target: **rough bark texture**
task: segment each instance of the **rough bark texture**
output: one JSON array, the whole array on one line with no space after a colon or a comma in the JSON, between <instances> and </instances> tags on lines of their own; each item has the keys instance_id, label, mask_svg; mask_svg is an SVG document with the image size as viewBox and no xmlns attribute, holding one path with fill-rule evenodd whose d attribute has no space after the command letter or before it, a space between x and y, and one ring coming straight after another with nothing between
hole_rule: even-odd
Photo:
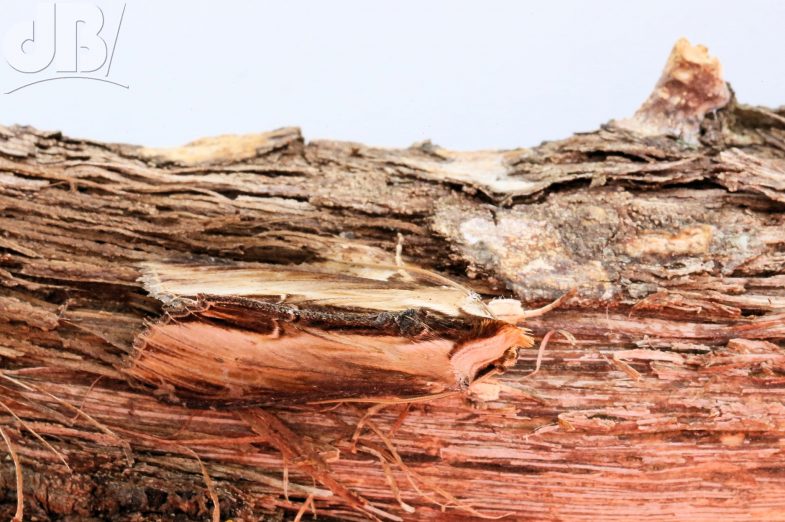
<instances>
[{"instance_id":1,"label":"rough bark texture","mask_svg":"<svg viewBox=\"0 0 785 522\"><path fill-rule=\"evenodd\" d=\"M209 520L213 512L211 489L218 495L222 518L294 517L310 494L319 516L360 519L367 516L351 506L358 496L385 512L404 519L469 519L484 515L530 520L616 520L646 515L649 520L785 520L785 111L740 105L712 86L701 103L695 101L718 66L690 46L671 61L697 67L698 74L669 74L659 104L649 100L633 118L531 149L494 152L449 152L426 142L401 151L330 141L304 142L297 129L206 139L172 151L102 144L23 127L0 128L0 424L21 459L26 519ZM353 436L369 405L308 405L250 410L186 407L161 400L160 393L130 381L125 371L137 335L164 311L139 282L143 263L167 260L222 260L293 265L309 262L393 263L400 233L406 263L446 275L486 297L518 297L527 308L542 305L576 287L578 294L556 310L525 323L538 338L553 329L566 329L577 339L573 344L555 335L535 376L535 350L523 351L516 367L461 396L375 409ZM0 464L1 517L10 518L16 509L15 466L9 457ZM200 461L215 485L208 489Z\"/></svg>"}]
</instances>

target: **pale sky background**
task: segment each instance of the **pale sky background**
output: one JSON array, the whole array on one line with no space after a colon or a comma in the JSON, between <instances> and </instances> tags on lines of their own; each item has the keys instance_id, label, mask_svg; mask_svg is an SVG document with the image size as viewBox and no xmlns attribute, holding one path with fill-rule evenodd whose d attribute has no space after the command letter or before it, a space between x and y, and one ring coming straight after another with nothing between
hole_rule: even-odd
<instances>
[{"instance_id":1,"label":"pale sky background","mask_svg":"<svg viewBox=\"0 0 785 522\"><path fill-rule=\"evenodd\" d=\"M425 139L453 149L506 148L532 145L594 128L612 118L630 115L650 92L674 42L680 35L707 46L723 62L725 74L742 102L775 106L785 104L785 66L781 63L785 42L785 2L769 1L541 1L295 1L94 0L86 5L100 6L106 18L102 34L111 50L121 11L125 8L108 79L129 86L128 90L105 82L66 79L35 84L12 94L0 94L0 124L26 124L79 137L156 146L177 145L205 135L256 132L292 125L301 126L306 139L330 138L401 147ZM0 37L19 24L32 26L36 3L25 0L1 0ZM18 73L0 56L0 91L4 93L32 80L59 75L51 70L35 75Z\"/></svg>"}]
</instances>

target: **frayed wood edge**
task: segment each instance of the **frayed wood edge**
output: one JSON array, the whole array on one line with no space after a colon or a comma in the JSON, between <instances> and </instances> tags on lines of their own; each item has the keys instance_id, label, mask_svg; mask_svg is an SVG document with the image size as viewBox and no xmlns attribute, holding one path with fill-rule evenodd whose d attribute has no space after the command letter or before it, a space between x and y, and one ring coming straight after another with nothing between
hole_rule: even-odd
<instances>
[{"instance_id":1,"label":"frayed wood edge","mask_svg":"<svg viewBox=\"0 0 785 522\"><path fill-rule=\"evenodd\" d=\"M194 457L197 461L209 495L213 503L212 518L212 522L221 522L221 513L219 499L212 480L205 465L197 453L189 447L182 446L182 449Z\"/></svg>"},{"instance_id":2,"label":"frayed wood edge","mask_svg":"<svg viewBox=\"0 0 785 522\"><path fill-rule=\"evenodd\" d=\"M385 476L393 494L401 509L407 513L411 514L416 512L415 508L405 502L402 498L400 490L391 469L388 461L381 452L363 443L359 448L360 450L375 456L379 461L382 466Z\"/></svg>"},{"instance_id":3,"label":"frayed wood edge","mask_svg":"<svg viewBox=\"0 0 785 522\"><path fill-rule=\"evenodd\" d=\"M24 494L23 490L24 484L21 463L18 455L10 439L3 428L0 426L0 434L4 440L14 464L16 477L17 503L16 511L12 522L23 522L24 512Z\"/></svg>"},{"instance_id":4,"label":"frayed wood edge","mask_svg":"<svg viewBox=\"0 0 785 522\"><path fill-rule=\"evenodd\" d=\"M104 425L91 416L75 406L47 391L33 385L25 383L8 375L5 371L0 370L0 377L9 381L26 390L41 393L48 396L58 403L75 413L78 416L82 417L103 433L115 439L122 448L129 467L134 463L130 444Z\"/></svg>"},{"instance_id":5,"label":"frayed wood edge","mask_svg":"<svg viewBox=\"0 0 785 522\"><path fill-rule=\"evenodd\" d=\"M141 274L136 280L138 282L142 284L143 289L147 291L150 296L161 301L166 304L174 299L174 295L163 292L162 283L154 267L147 263L140 263L139 267Z\"/></svg>"},{"instance_id":6,"label":"frayed wood edge","mask_svg":"<svg viewBox=\"0 0 785 522\"><path fill-rule=\"evenodd\" d=\"M639 381L641 378L641 374L634 368L626 362L619 358L615 354L609 359L603 352L598 352L604 360L617 369L624 373L634 381Z\"/></svg>"},{"instance_id":7,"label":"frayed wood edge","mask_svg":"<svg viewBox=\"0 0 785 522\"><path fill-rule=\"evenodd\" d=\"M351 440L350 452L356 453L357 447L357 442L358 442L366 423L371 417L390 405L383 403L381 404L377 404L367 409L365 413L360 419L357 424Z\"/></svg>"},{"instance_id":8,"label":"frayed wood edge","mask_svg":"<svg viewBox=\"0 0 785 522\"><path fill-rule=\"evenodd\" d=\"M88 389L85 393L81 400L77 409L78 411L82 411L89 395L97 384L104 376L99 376L93 381ZM79 416L78 412L71 421L73 424Z\"/></svg>"},{"instance_id":9,"label":"frayed wood edge","mask_svg":"<svg viewBox=\"0 0 785 522\"><path fill-rule=\"evenodd\" d=\"M242 443L268 443L270 438L258 435L242 437L212 438L204 438L171 440L123 428L117 429L125 434L149 442L154 442L159 449L165 448L173 452L179 451L190 455L185 445L200 446L204 445L222 447L229 445L233 446ZM286 483L268 476L256 473L256 481L274 488L291 489L306 495L312 494L316 497L328 498L333 495L332 491L288 482L288 471Z\"/></svg>"},{"instance_id":10,"label":"frayed wood edge","mask_svg":"<svg viewBox=\"0 0 785 522\"><path fill-rule=\"evenodd\" d=\"M314 518L316 518L316 510L314 502L314 496L311 492L307 497L298 511L295 517L293 522L300 522L302 518L310 505Z\"/></svg>"},{"instance_id":11,"label":"frayed wood edge","mask_svg":"<svg viewBox=\"0 0 785 522\"><path fill-rule=\"evenodd\" d=\"M491 520L497 520L514 514L510 512L495 516L482 513L472 506L460 500L450 493L411 470L403 461L392 442L375 423L367 419L366 424L382 441L387 448L396 464L405 474L409 482L418 494L437 505L444 511L448 508L453 508L465 511L479 518ZM432 497L423 491L417 483L418 480L425 486L442 497L450 503L448 504L442 503Z\"/></svg>"},{"instance_id":12,"label":"frayed wood edge","mask_svg":"<svg viewBox=\"0 0 785 522\"><path fill-rule=\"evenodd\" d=\"M574 336L569 332L565 330L551 330L544 336L539 346L534 370L527 374L521 377L522 379L529 378L538 373L541 367L543 357L547 346L551 338L554 334L559 333L573 345L577 342Z\"/></svg>"},{"instance_id":13,"label":"frayed wood edge","mask_svg":"<svg viewBox=\"0 0 785 522\"><path fill-rule=\"evenodd\" d=\"M23 427L37 439L59 459L65 466L69 473L73 473L72 469L68 463L64 455L55 448L39 434L26 422L17 415L8 405L1 401L0 402L0 406L4 409Z\"/></svg>"},{"instance_id":14,"label":"frayed wood edge","mask_svg":"<svg viewBox=\"0 0 785 522\"><path fill-rule=\"evenodd\" d=\"M393 424L388 432L388 436L392 439L403 424L405 420L408 415L411 408L411 403L405 403L404 406Z\"/></svg>"},{"instance_id":15,"label":"frayed wood edge","mask_svg":"<svg viewBox=\"0 0 785 522\"><path fill-rule=\"evenodd\" d=\"M142 262L138 264L141 275L136 279L148 293L151 297L158 300L166 307L175 309L181 307L185 304L193 304L193 300L179 296L169 292L164 291L164 286L155 268L155 263Z\"/></svg>"},{"instance_id":16,"label":"frayed wood edge","mask_svg":"<svg viewBox=\"0 0 785 522\"><path fill-rule=\"evenodd\" d=\"M282 455L282 461L283 471L282 475L283 489L283 494L286 501L289 502L289 475L288 460L285 455ZM314 495L312 493L308 495L311 497Z\"/></svg>"},{"instance_id":17,"label":"frayed wood edge","mask_svg":"<svg viewBox=\"0 0 785 522\"><path fill-rule=\"evenodd\" d=\"M350 507L370 518L379 521L379 517L398 522L402 522L401 518L376 507L367 500L334 478L327 463L315 452L304 446L303 440L273 414L261 409L250 409L237 411L239 418L245 422L252 431L267 438L269 443L278 449L287 459L297 461L301 469L326 487L335 495L343 500Z\"/></svg>"}]
</instances>

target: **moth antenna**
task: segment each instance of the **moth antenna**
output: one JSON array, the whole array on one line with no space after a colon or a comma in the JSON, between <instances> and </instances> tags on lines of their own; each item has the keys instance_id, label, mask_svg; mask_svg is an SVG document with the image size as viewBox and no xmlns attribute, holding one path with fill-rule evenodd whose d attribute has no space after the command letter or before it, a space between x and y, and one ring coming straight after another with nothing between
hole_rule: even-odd
<instances>
[{"instance_id":1,"label":"moth antenna","mask_svg":"<svg viewBox=\"0 0 785 522\"><path fill-rule=\"evenodd\" d=\"M520 300L513 298L492 299L487 305L492 315L496 318L512 324L518 323L528 318L538 317L546 314L562 305L576 295L577 289L573 288L552 302L542 307L530 310L524 310Z\"/></svg>"},{"instance_id":2,"label":"moth antenna","mask_svg":"<svg viewBox=\"0 0 785 522\"><path fill-rule=\"evenodd\" d=\"M541 316L559 307L577 294L577 288L573 288L549 304L539 308L523 312L523 319Z\"/></svg>"}]
</instances>

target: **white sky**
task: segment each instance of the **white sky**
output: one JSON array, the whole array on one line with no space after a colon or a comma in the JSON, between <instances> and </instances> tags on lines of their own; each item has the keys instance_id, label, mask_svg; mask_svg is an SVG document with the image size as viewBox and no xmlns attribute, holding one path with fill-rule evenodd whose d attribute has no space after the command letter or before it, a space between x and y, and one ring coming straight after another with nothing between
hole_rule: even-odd
<instances>
[{"instance_id":1,"label":"white sky","mask_svg":"<svg viewBox=\"0 0 785 522\"><path fill-rule=\"evenodd\" d=\"M335 138L388 146L405 146L426 138L453 149L504 148L532 145L582 130L591 130L609 119L629 115L649 93L675 40L681 36L705 45L724 63L725 73L741 101L775 106L785 103L785 66L781 65L785 41L785 1L748 1L742 4L725 1L442 1L192 1L128 0L111 68L111 80L130 86L128 90L101 82L78 80L50 81L0 96L0 124L29 124L42 129L59 129L72 136L159 146L179 144L205 135L262 131L289 125L302 126L306 139ZM36 4L27 0L1 0L0 37L16 24L32 22ZM123 1L93 0L105 13L107 42L111 48ZM17 73L0 55L0 92L6 92L30 80L31 75Z\"/></svg>"}]
</instances>

